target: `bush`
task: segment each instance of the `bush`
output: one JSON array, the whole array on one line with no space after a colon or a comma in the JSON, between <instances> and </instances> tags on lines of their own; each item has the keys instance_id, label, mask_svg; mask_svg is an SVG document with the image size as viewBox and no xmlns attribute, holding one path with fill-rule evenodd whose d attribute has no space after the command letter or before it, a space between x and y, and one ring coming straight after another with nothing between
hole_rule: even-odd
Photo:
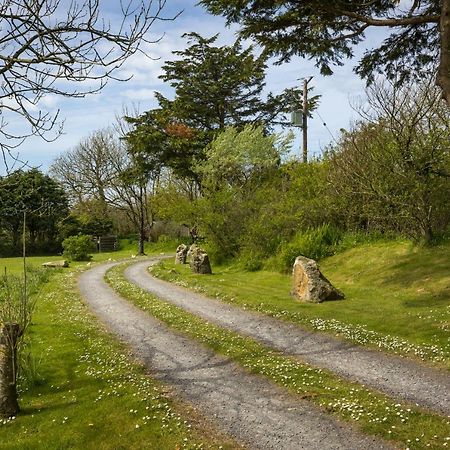
<instances>
[{"instance_id":1,"label":"bush","mask_svg":"<svg viewBox=\"0 0 450 450\"><path fill-rule=\"evenodd\" d=\"M89 261L93 256L88 254L94 250L94 244L92 241L90 236L84 235L80 235L78 236L72 236L64 240L62 244L64 250L63 255L66 258L73 261Z\"/></svg>"},{"instance_id":2,"label":"bush","mask_svg":"<svg viewBox=\"0 0 450 450\"><path fill-rule=\"evenodd\" d=\"M334 226L326 224L317 228L297 233L292 240L288 243L281 245L277 256L279 267L284 271L290 271L297 256L302 255L312 259L319 260L325 257L330 256L336 253L339 244L342 238L342 232Z\"/></svg>"},{"instance_id":3,"label":"bush","mask_svg":"<svg viewBox=\"0 0 450 450\"><path fill-rule=\"evenodd\" d=\"M262 269L264 264L264 255L253 252L246 251L240 255L239 260L239 265L243 270L251 272L258 271Z\"/></svg>"}]
</instances>

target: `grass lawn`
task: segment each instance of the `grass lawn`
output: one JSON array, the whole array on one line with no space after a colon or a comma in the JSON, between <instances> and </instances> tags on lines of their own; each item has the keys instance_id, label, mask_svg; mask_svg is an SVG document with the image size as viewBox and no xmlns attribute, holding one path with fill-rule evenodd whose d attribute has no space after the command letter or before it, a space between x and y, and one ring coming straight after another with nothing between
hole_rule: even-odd
<instances>
[{"instance_id":1,"label":"grass lawn","mask_svg":"<svg viewBox=\"0 0 450 450\"><path fill-rule=\"evenodd\" d=\"M137 243L129 243L128 240L123 240L118 251L101 253L92 253L92 258L91 263L102 262L111 259L116 260L129 258L136 254L137 250ZM0 258L0 273L21 273L23 270L23 259L20 257L9 257L7 258ZM170 253L174 253L173 244L167 243L158 244L150 243L145 243L145 252L149 254ZM37 256L27 257L27 266L39 267L46 262L65 259L60 255L55 256ZM70 262L71 267L85 266L87 262Z\"/></svg>"},{"instance_id":2,"label":"grass lawn","mask_svg":"<svg viewBox=\"0 0 450 450\"><path fill-rule=\"evenodd\" d=\"M131 359L127 349L105 331L81 300L76 290L76 276L81 268L74 267L53 272L50 281L44 285L38 297L32 325L29 330L29 345L25 356L28 360L26 376L21 383L20 403L22 410L18 417L12 420L0 420L0 449L62 449L75 448L98 449L172 449L235 448L235 444L212 430L193 409L177 400L166 388L147 375L142 367ZM0 264L6 264L11 272L20 270L20 259L1 259ZM39 265L46 258L29 258L31 265ZM118 253L100 255L102 259L117 258Z\"/></svg>"},{"instance_id":3,"label":"grass lawn","mask_svg":"<svg viewBox=\"0 0 450 450\"><path fill-rule=\"evenodd\" d=\"M154 275L232 303L324 331L340 335L364 345L372 345L391 352L416 356L449 368L450 344L449 340L450 318L450 244L432 248L415 248L407 242L387 242L360 246L324 260L321 264L322 271L332 282L346 294L346 300L313 304L296 302L290 295L291 276L269 271L245 272L234 265L213 266L214 275L210 276L192 274L188 266L174 265L172 261L165 261L151 270Z\"/></svg>"},{"instance_id":4,"label":"grass lawn","mask_svg":"<svg viewBox=\"0 0 450 450\"><path fill-rule=\"evenodd\" d=\"M315 368L263 346L252 339L243 337L231 331L223 329L154 296L127 281L123 275L124 266L117 266L107 271L106 278L113 288L140 308L177 330L201 342L215 351L234 360L250 371L267 377L286 388L295 394L314 403L326 411L337 415L368 433L378 435L399 444L401 448L419 449L428 448L445 448L449 440L449 418L428 413L412 406L398 403L386 396L375 392L358 384L347 381L325 370Z\"/></svg>"}]
</instances>

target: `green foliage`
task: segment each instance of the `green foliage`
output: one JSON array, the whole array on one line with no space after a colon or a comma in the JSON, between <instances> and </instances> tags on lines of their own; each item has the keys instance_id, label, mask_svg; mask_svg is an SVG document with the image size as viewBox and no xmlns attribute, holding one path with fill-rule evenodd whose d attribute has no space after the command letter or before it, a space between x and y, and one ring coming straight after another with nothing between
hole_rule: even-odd
<instances>
[{"instance_id":1,"label":"green foliage","mask_svg":"<svg viewBox=\"0 0 450 450\"><path fill-rule=\"evenodd\" d=\"M191 168L200 184L191 183L170 173L167 183L159 185L154 198L157 213L165 220L197 227L215 264L237 257L245 270L255 270L269 266L278 270L289 270L295 256L300 252L317 260L359 242L402 235L427 244L437 242L447 233L450 225L450 154L447 149L450 130L448 109L429 79L421 84L400 88L395 85L380 82L368 89L368 107L361 113L363 118L350 132L343 132L340 142L327 150L323 157L305 164L285 159L291 138L268 134L263 125L230 126L216 136ZM344 235L343 242L338 245L329 235L331 229Z\"/></svg>"},{"instance_id":2,"label":"green foliage","mask_svg":"<svg viewBox=\"0 0 450 450\"><path fill-rule=\"evenodd\" d=\"M72 236L65 239L62 244L64 250L63 255L66 258L73 261L87 261L92 259L92 255L88 254L94 250L94 245L90 236L84 235L80 235L76 236Z\"/></svg>"},{"instance_id":3,"label":"green foliage","mask_svg":"<svg viewBox=\"0 0 450 450\"><path fill-rule=\"evenodd\" d=\"M71 236L75 236L80 234L96 236L103 236L108 234L112 230L113 226L112 220L107 217L92 217L86 214L78 215L72 213L61 221L58 225L59 235L64 239Z\"/></svg>"},{"instance_id":4,"label":"green foliage","mask_svg":"<svg viewBox=\"0 0 450 450\"><path fill-rule=\"evenodd\" d=\"M287 272L291 271L296 257L301 255L316 260L320 260L335 253L342 238L342 231L335 227L326 224L320 227L297 233L292 240L287 243L281 245L277 256L280 265L280 269Z\"/></svg>"},{"instance_id":5,"label":"green foliage","mask_svg":"<svg viewBox=\"0 0 450 450\"><path fill-rule=\"evenodd\" d=\"M436 232L443 232L450 223L450 154L448 150L448 143L450 136L450 121L447 107L443 102L439 91L428 83L399 89L392 85L378 84L369 91L370 116L364 121L357 124L353 130L344 133L339 143L330 156L330 168L328 179L331 188L330 192L336 206L336 212L349 229L359 229L401 232L419 242L432 243Z\"/></svg>"},{"instance_id":6,"label":"green foliage","mask_svg":"<svg viewBox=\"0 0 450 450\"><path fill-rule=\"evenodd\" d=\"M333 73L332 66L341 65L343 61L355 55L353 47L365 40L366 29L372 26L389 28L385 38L379 46L365 52L356 69L357 73L371 81L377 73L384 72L389 78L400 83L413 77L417 79L422 78L424 66L431 65L436 67L436 54L441 53L441 61L448 61L448 48L446 39L440 40L440 16L445 13L445 3L432 0L412 2L410 11L398 7L398 2L390 1L360 2L356 1L344 2L331 2L327 0L304 0L300 2L285 1L200 0L210 13L224 15L230 23L237 23L241 25L240 36L253 39L270 55L277 55L283 63L295 55L312 58L325 76ZM448 82L448 63L442 62L440 74Z\"/></svg>"},{"instance_id":7,"label":"green foliage","mask_svg":"<svg viewBox=\"0 0 450 450\"><path fill-rule=\"evenodd\" d=\"M26 171L19 170L0 178L0 225L4 231L10 251L16 254L20 251L19 249L23 226L24 214L26 221L28 252L53 252L60 246L57 237L57 223L68 214L68 202L66 194L58 184L53 179L36 169Z\"/></svg>"},{"instance_id":8,"label":"green foliage","mask_svg":"<svg viewBox=\"0 0 450 450\"><path fill-rule=\"evenodd\" d=\"M293 138L292 133L285 136L275 134L265 135L263 126L246 125L241 131L235 127L229 127L217 136L207 149L205 161L198 164L197 169L203 181L203 188L209 191L222 188L233 187L244 189L259 184L259 180L264 179L271 170L278 168L282 157L286 155L290 148Z\"/></svg>"},{"instance_id":9,"label":"green foliage","mask_svg":"<svg viewBox=\"0 0 450 450\"><path fill-rule=\"evenodd\" d=\"M175 89L174 99L170 100L161 94L157 94L159 108L145 113L136 119L128 119L136 127L129 135L129 142L138 142L141 147L146 149L148 159L161 167L169 167L179 176L200 182L198 175L194 170L195 165L205 159L205 147L222 131L227 127L232 126L242 129L246 124L262 124L267 130L277 123L285 122L285 114L291 111L292 107L301 108L300 93L298 89L290 89L278 95L269 94L264 98L265 75L266 65L264 55L257 57L253 54L253 47L243 49L240 40L231 46L216 46L218 35L208 38L204 38L196 33L185 34L189 45L187 49L173 52L177 59L165 62L161 78ZM311 96L309 108L312 112L318 104L318 96Z\"/></svg>"},{"instance_id":10,"label":"green foliage","mask_svg":"<svg viewBox=\"0 0 450 450\"><path fill-rule=\"evenodd\" d=\"M257 213L261 205L261 200L266 202L268 198L261 198L260 193L278 171L282 156L290 145L291 136L284 137L277 135L266 136L262 126L256 127L248 125L241 132L234 128L227 129L216 138L207 149L207 160L197 165L197 170L201 175L203 182L202 188L203 196L195 202L196 222L199 226L200 232L206 239L211 256L216 262L237 255L241 247L243 233L251 220Z\"/></svg>"}]
</instances>

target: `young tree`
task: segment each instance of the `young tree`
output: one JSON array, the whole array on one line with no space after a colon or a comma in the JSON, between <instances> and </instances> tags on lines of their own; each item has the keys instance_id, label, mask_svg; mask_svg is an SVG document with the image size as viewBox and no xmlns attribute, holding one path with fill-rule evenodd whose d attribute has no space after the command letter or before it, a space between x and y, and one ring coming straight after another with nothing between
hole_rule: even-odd
<instances>
[{"instance_id":1,"label":"young tree","mask_svg":"<svg viewBox=\"0 0 450 450\"><path fill-rule=\"evenodd\" d=\"M344 58L353 57L353 47L365 40L365 32L370 28L384 28L388 30L388 35L381 45L367 52L356 67L356 72L369 81L373 81L375 73L383 71L391 80L404 81L414 76L420 78L423 67L432 64L437 68L437 83L440 87L448 105L450 105L450 0L412 0L404 2L385 0L376 1L310 0L299 1L285 0L276 2L267 0L200 0L210 13L226 15L228 23L238 23L242 26L240 34L245 38L254 38L265 50L268 54L280 56L280 61L287 61L294 55L314 58L324 75L332 74L331 65L341 65Z\"/></svg>"},{"instance_id":2,"label":"young tree","mask_svg":"<svg viewBox=\"0 0 450 450\"><path fill-rule=\"evenodd\" d=\"M166 0L120 0L116 6L120 15L108 19L104 10L104 0L84 0L80 2L67 2L60 0L0 0L0 46L2 50L0 57L0 109L1 113L0 130L0 144L6 164L6 153L19 144L29 135L37 135L50 140L48 133L58 123L58 116L39 110L39 105L45 95L57 95L82 98L89 93L96 92L104 87L108 80L117 78L117 71L130 55L142 50L142 43L151 43L147 33L153 23L159 19ZM30 132L17 134L7 125L18 116L28 122Z\"/></svg>"},{"instance_id":3,"label":"young tree","mask_svg":"<svg viewBox=\"0 0 450 450\"><path fill-rule=\"evenodd\" d=\"M258 192L267 180L271 178L280 166L281 158L288 151L293 136L265 135L263 126L246 125L242 131L231 127L227 128L214 139L206 151L206 159L198 164L197 170L202 173L203 183L203 195L194 205L198 225L201 233L207 238L214 256L225 257L234 256L240 251L241 239L250 220L260 208L261 202Z\"/></svg>"},{"instance_id":4,"label":"young tree","mask_svg":"<svg viewBox=\"0 0 450 450\"><path fill-rule=\"evenodd\" d=\"M145 255L144 244L148 239L149 230L153 224L153 216L150 201L150 192L157 181L158 169L147 162L145 156L138 148L128 148L128 158L125 165L121 167L117 167L117 178L114 183L112 189L112 204L117 208L123 210L138 232L138 255Z\"/></svg>"}]
</instances>

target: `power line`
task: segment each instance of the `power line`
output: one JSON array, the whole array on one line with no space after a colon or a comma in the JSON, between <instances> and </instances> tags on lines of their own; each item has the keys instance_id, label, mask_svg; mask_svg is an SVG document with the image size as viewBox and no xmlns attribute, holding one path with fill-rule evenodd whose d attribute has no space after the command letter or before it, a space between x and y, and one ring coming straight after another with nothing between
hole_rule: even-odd
<instances>
[{"instance_id":1,"label":"power line","mask_svg":"<svg viewBox=\"0 0 450 450\"><path fill-rule=\"evenodd\" d=\"M327 124L318 111L315 111L318 116L322 122L322 123L327 130L330 135L335 143L338 144L338 142L333 134Z\"/></svg>"}]
</instances>

